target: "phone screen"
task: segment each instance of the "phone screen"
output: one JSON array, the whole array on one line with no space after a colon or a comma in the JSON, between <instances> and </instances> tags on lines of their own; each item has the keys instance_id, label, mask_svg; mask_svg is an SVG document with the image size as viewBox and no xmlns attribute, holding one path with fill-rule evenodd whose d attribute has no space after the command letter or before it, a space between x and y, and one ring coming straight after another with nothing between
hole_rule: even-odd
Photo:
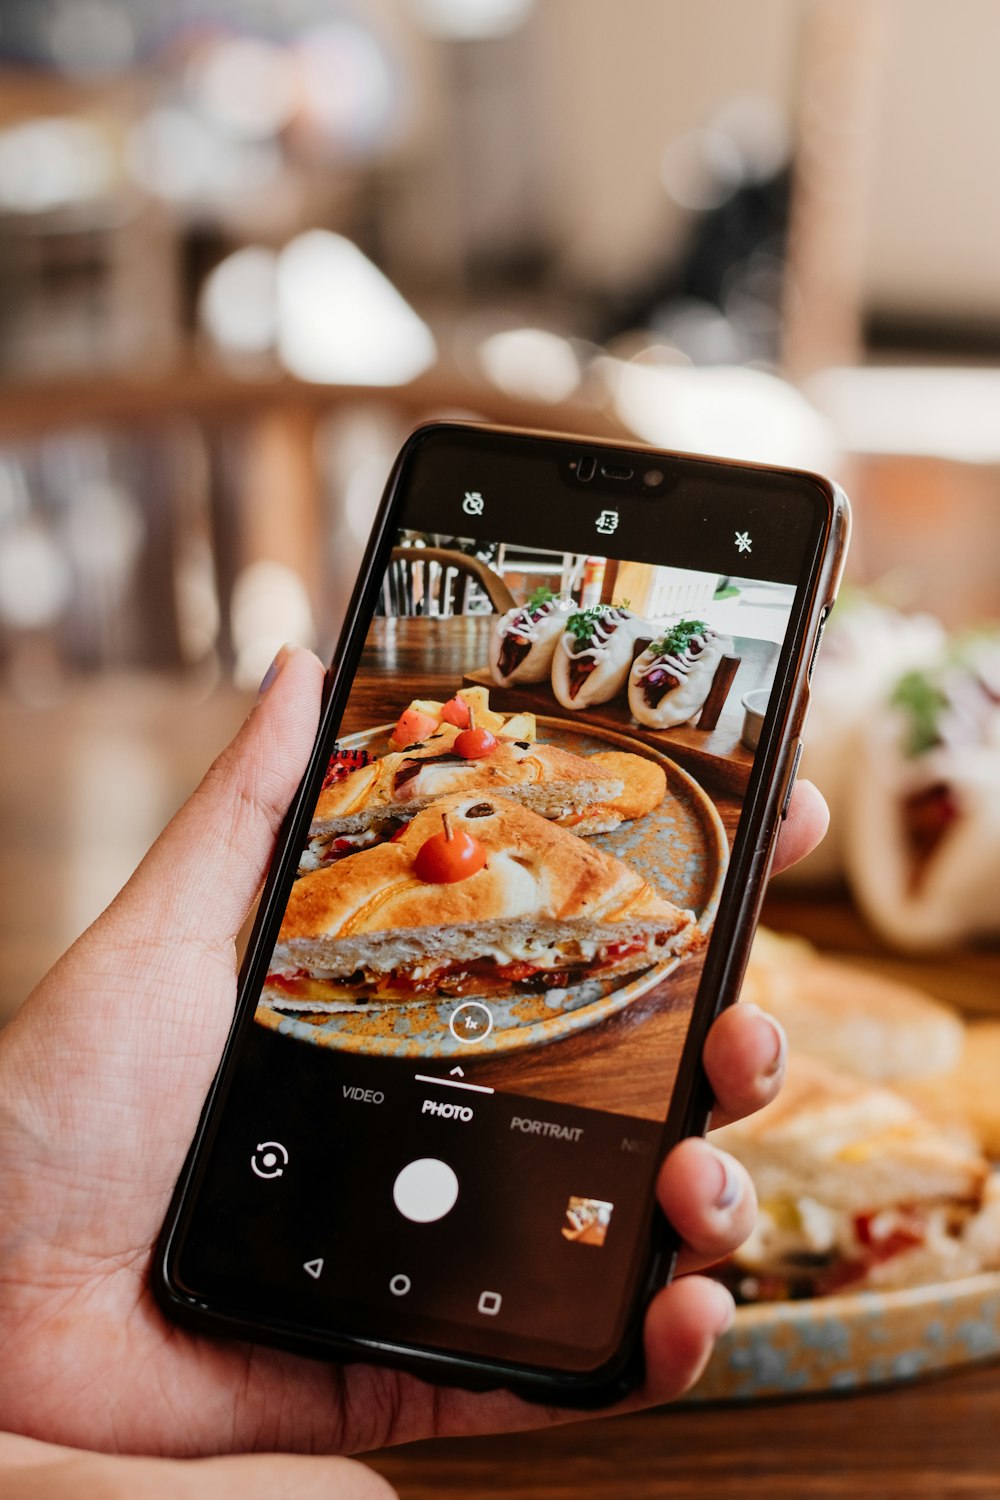
<instances>
[{"instance_id":1,"label":"phone screen","mask_svg":"<svg viewBox=\"0 0 1000 1500\"><path fill-rule=\"evenodd\" d=\"M826 494L806 478L679 461L654 479L606 451L585 483L578 445L457 431L416 447L402 471L347 677L227 1068L174 1254L173 1284L208 1306L240 1308L284 1326L577 1373L601 1368L619 1348L649 1253L654 1178L713 927L747 869L735 858L766 779L759 763L787 700L830 512Z\"/></svg>"}]
</instances>

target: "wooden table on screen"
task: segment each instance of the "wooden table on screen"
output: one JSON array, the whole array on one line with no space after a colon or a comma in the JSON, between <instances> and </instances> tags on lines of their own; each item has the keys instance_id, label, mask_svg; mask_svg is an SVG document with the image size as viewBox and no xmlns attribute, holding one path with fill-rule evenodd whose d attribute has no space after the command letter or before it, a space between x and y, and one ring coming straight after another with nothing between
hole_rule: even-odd
<instances>
[{"instance_id":1,"label":"wooden table on screen","mask_svg":"<svg viewBox=\"0 0 1000 1500\"><path fill-rule=\"evenodd\" d=\"M683 963L670 977L602 1022L545 1045L463 1062L470 1080L496 1085L511 1092L660 1120L683 1043L700 967ZM485 660L492 616L463 616L446 618L392 618L375 620L343 725L346 733L394 720L412 698L448 699L461 684L463 673ZM713 787L710 792L731 840L739 812L739 801L730 793Z\"/></svg>"}]
</instances>

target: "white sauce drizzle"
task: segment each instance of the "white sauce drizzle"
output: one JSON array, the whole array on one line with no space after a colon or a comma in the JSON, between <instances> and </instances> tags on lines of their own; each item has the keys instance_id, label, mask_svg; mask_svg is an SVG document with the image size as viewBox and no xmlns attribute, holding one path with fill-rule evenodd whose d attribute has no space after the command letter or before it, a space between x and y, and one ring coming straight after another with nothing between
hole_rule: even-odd
<instances>
[{"instance_id":1,"label":"white sauce drizzle","mask_svg":"<svg viewBox=\"0 0 1000 1500\"><path fill-rule=\"evenodd\" d=\"M515 613L503 628L503 635L516 635L532 643L536 643L540 639L541 628L557 610L561 613L568 613L568 602L560 595L552 600L546 601L537 607L538 618L532 618L533 612L527 604Z\"/></svg>"},{"instance_id":2,"label":"white sauce drizzle","mask_svg":"<svg viewBox=\"0 0 1000 1500\"><path fill-rule=\"evenodd\" d=\"M600 661L609 654L611 637L615 632L604 628L606 622L613 622L616 627L634 618L630 612L616 608L609 608L601 618L593 621L591 628L591 645L577 650L574 645L578 638L568 631L561 636L561 644L564 651L574 661L589 657Z\"/></svg>"},{"instance_id":3,"label":"white sauce drizzle","mask_svg":"<svg viewBox=\"0 0 1000 1500\"><path fill-rule=\"evenodd\" d=\"M709 643L709 636L715 637L717 633L709 628L704 634L695 635L690 638L682 656L666 654L654 656L643 664L641 659L636 664L634 670L637 679L644 679L654 668L666 666L674 675L687 676L704 661L704 649ZM689 654L690 645L698 642L702 649L697 656L693 657Z\"/></svg>"}]
</instances>

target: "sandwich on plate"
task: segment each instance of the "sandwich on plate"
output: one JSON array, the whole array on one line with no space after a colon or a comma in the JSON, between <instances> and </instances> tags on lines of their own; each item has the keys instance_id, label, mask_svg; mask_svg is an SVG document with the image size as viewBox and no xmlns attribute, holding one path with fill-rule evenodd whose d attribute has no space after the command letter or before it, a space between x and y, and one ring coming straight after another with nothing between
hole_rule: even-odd
<instances>
[{"instance_id":1,"label":"sandwich on plate","mask_svg":"<svg viewBox=\"0 0 1000 1500\"><path fill-rule=\"evenodd\" d=\"M757 928L741 992L742 998L754 1002L781 1022L793 1052L805 1053L824 1063L875 1082L895 1084L945 1074L957 1065L963 1051L966 1029L958 1012L910 985L821 954L804 941Z\"/></svg>"},{"instance_id":2,"label":"sandwich on plate","mask_svg":"<svg viewBox=\"0 0 1000 1500\"><path fill-rule=\"evenodd\" d=\"M300 862L300 873L312 871L395 837L411 818L440 798L457 794L497 796L516 801L539 815L587 835L614 830L623 820L647 813L664 799L666 784L663 768L645 757L621 752L582 757L553 745L500 737L481 729L462 730L443 722L429 738L378 759L347 765L343 775L330 776L317 801L307 843ZM346 751L348 763L359 753Z\"/></svg>"},{"instance_id":3,"label":"sandwich on plate","mask_svg":"<svg viewBox=\"0 0 1000 1500\"><path fill-rule=\"evenodd\" d=\"M712 1133L711 1139L743 1162L754 1181L761 1207L749 1240L729 1259L721 1273L744 1301L807 1297L848 1289L902 1287L952 1279L1000 1266L1000 1196L986 1160L969 1138L945 1132L902 1096L802 1056L793 1056L781 1095L757 1114Z\"/></svg>"},{"instance_id":4,"label":"sandwich on plate","mask_svg":"<svg viewBox=\"0 0 1000 1500\"><path fill-rule=\"evenodd\" d=\"M507 798L478 793L444 798L419 812L394 841L363 851L335 867L306 874L293 885L262 1000L279 1008L312 1011L378 1002L472 995L510 994L626 975L681 957L703 941L693 913L675 906L624 862Z\"/></svg>"}]
</instances>

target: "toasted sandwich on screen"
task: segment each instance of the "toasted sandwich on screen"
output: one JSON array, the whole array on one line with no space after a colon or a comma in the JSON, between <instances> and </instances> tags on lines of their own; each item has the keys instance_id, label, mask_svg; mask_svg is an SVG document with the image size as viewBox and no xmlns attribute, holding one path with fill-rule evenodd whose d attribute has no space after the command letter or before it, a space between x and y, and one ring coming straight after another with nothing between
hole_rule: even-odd
<instances>
[{"instance_id":1,"label":"toasted sandwich on screen","mask_svg":"<svg viewBox=\"0 0 1000 1500\"><path fill-rule=\"evenodd\" d=\"M394 840L363 851L335 866L301 876L292 889L262 999L283 1008L316 1011L350 1002L414 1000L419 997L476 995L571 985L592 977L617 978L684 955L704 940L693 913L677 907L623 861L506 797L476 793L442 798L417 813Z\"/></svg>"}]
</instances>

